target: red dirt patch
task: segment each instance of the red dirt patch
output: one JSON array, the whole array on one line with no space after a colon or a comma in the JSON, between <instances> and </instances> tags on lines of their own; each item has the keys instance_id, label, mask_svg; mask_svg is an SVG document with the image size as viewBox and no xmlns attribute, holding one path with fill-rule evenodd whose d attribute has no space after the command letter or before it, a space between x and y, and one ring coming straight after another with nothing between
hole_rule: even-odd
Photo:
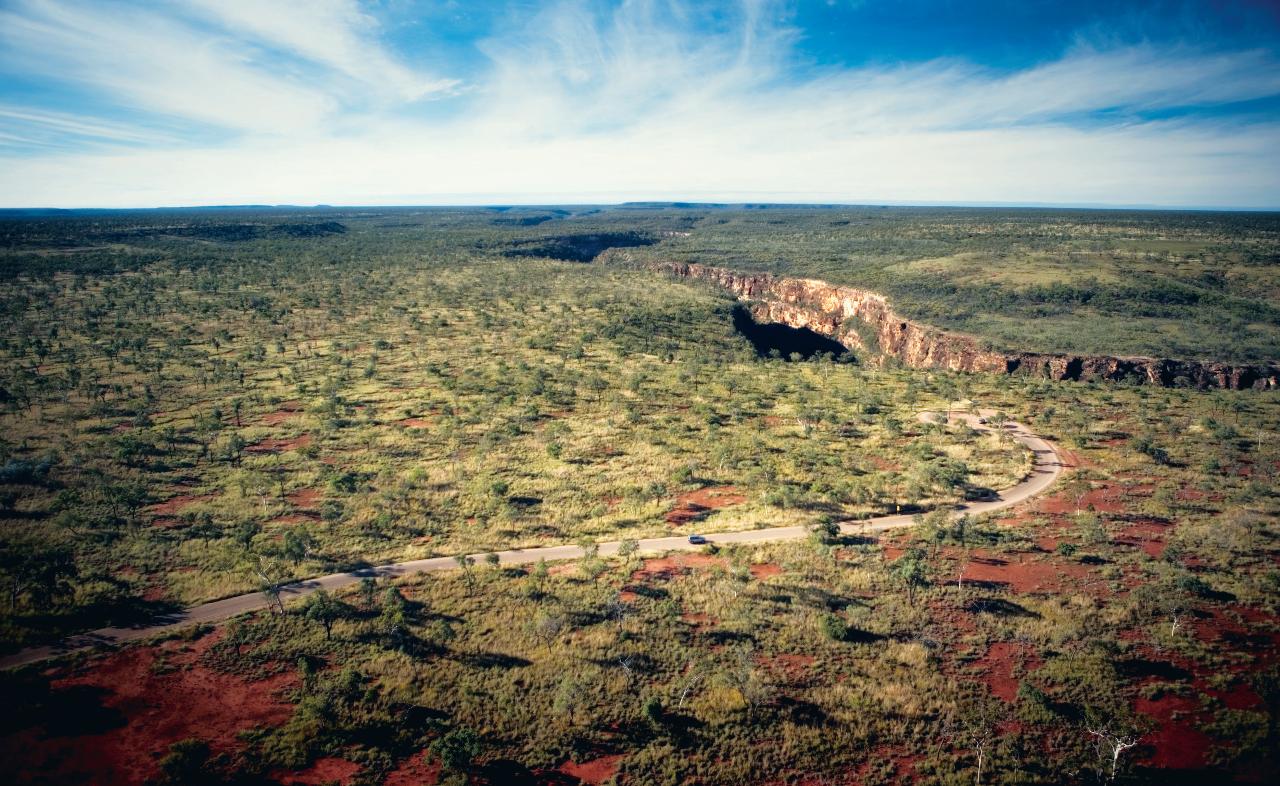
<instances>
[{"instance_id":1,"label":"red dirt patch","mask_svg":"<svg viewBox=\"0 0 1280 786\"><path fill-rule=\"evenodd\" d=\"M696 569L727 565L726 559L709 555L696 553L681 553L665 557L645 560L643 567L635 572L631 577L633 581L643 581L656 578L669 579Z\"/></svg>"},{"instance_id":2,"label":"red dirt patch","mask_svg":"<svg viewBox=\"0 0 1280 786\"><path fill-rule=\"evenodd\" d=\"M295 507L305 510L312 510L316 509L323 496L323 491L313 488L305 488L290 493L286 495L286 500Z\"/></svg>"},{"instance_id":3,"label":"red dirt patch","mask_svg":"<svg viewBox=\"0 0 1280 786\"><path fill-rule=\"evenodd\" d=\"M764 579L782 574L782 567L774 563L759 563L757 564L752 564L749 569L752 576L757 579Z\"/></svg>"},{"instance_id":4,"label":"red dirt patch","mask_svg":"<svg viewBox=\"0 0 1280 786\"><path fill-rule=\"evenodd\" d=\"M894 462L879 456L871 456L866 459L878 470L884 472L897 472L902 470L902 466L899 462Z\"/></svg>"},{"instance_id":5,"label":"red dirt patch","mask_svg":"<svg viewBox=\"0 0 1280 786\"><path fill-rule=\"evenodd\" d=\"M1014 676L1015 669L1020 666L1029 671L1039 667L1041 662L1031 647L1015 642L996 642L991 645L986 654L976 662L980 674L980 678L991 690L992 694L1006 702L1013 703L1016 698L1021 679Z\"/></svg>"},{"instance_id":6,"label":"red dirt patch","mask_svg":"<svg viewBox=\"0 0 1280 786\"><path fill-rule=\"evenodd\" d=\"M266 439L245 448L245 452L258 454L263 453L275 453L286 452L310 445L312 441L310 434L304 434L297 437L280 439Z\"/></svg>"},{"instance_id":7,"label":"red dirt patch","mask_svg":"<svg viewBox=\"0 0 1280 786\"><path fill-rule=\"evenodd\" d=\"M405 428L420 429L425 429L431 427L431 422L425 419L419 418L406 418L397 422L397 425Z\"/></svg>"},{"instance_id":8,"label":"red dirt patch","mask_svg":"<svg viewBox=\"0 0 1280 786\"><path fill-rule=\"evenodd\" d=\"M578 779L582 783L597 786L615 776L625 755L626 754L613 754L615 755L604 756L587 762L575 763L571 761L567 761L558 768L559 772Z\"/></svg>"},{"instance_id":9,"label":"red dirt patch","mask_svg":"<svg viewBox=\"0 0 1280 786\"><path fill-rule=\"evenodd\" d=\"M284 525L293 525L314 523L320 520L320 516L312 512L298 512L286 514L270 519L268 523Z\"/></svg>"},{"instance_id":10,"label":"red dirt patch","mask_svg":"<svg viewBox=\"0 0 1280 786\"><path fill-rule=\"evenodd\" d=\"M697 628L712 627L716 624L716 620L706 613L697 613L685 612L680 616L683 621Z\"/></svg>"},{"instance_id":11,"label":"red dirt patch","mask_svg":"<svg viewBox=\"0 0 1280 786\"><path fill-rule=\"evenodd\" d=\"M216 499L218 495L215 493L202 495L178 495L158 504L150 506L149 512L156 516L173 516L191 505Z\"/></svg>"},{"instance_id":12,"label":"red dirt patch","mask_svg":"<svg viewBox=\"0 0 1280 786\"><path fill-rule=\"evenodd\" d=\"M881 543L883 558L887 561L895 561L905 553L905 548L892 543Z\"/></svg>"},{"instance_id":13,"label":"red dirt patch","mask_svg":"<svg viewBox=\"0 0 1280 786\"><path fill-rule=\"evenodd\" d=\"M262 424L270 426L279 425L296 416L302 412L303 408L301 402L295 401L287 401L281 403L278 409L274 412L265 415L262 419Z\"/></svg>"},{"instance_id":14,"label":"red dirt patch","mask_svg":"<svg viewBox=\"0 0 1280 786\"><path fill-rule=\"evenodd\" d=\"M1090 575L1090 569L1084 565L1053 560L1041 560L1026 562L1013 562L1002 555L990 555L976 550L963 567L963 581L968 582L981 582L1006 586L1015 593L1054 592L1066 589L1079 590ZM955 583L959 575L949 580Z\"/></svg>"},{"instance_id":15,"label":"red dirt patch","mask_svg":"<svg viewBox=\"0 0 1280 786\"><path fill-rule=\"evenodd\" d=\"M422 752L409 757L402 762L397 769L388 774L382 786L432 786L438 782L441 769L440 763L436 761L429 761Z\"/></svg>"},{"instance_id":16,"label":"red dirt patch","mask_svg":"<svg viewBox=\"0 0 1280 786\"><path fill-rule=\"evenodd\" d=\"M54 693L72 689L95 691L104 710L118 714L120 724L92 733L57 736L42 728L27 729L0 742L0 754L15 782L86 783L109 786L130 786L154 780L160 775L158 763L172 743L195 736L206 741L215 754L240 750L244 744L237 736L240 731L257 726L274 726L286 721L293 706L278 695L297 684L296 673L287 672L256 682L216 672L199 663L199 658L219 637L212 633L191 645L177 640L156 647L128 649L84 666L75 675L51 681ZM165 668L158 662L163 653ZM86 707L87 714L98 714Z\"/></svg>"},{"instance_id":17,"label":"red dirt patch","mask_svg":"<svg viewBox=\"0 0 1280 786\"><path fill-rule=\"evenodd\" d=\"M1169 527L1156 521L1139 521L1128 526L1115 538L1116 543L1142 549L1149 557L1158 558L1162 555L1165 548L1165 540Z\"/></svg>"},{"instance_id":18,"label":"red dirt patch","mask_svg":"<svg viewBox=\"0 0 1280 786\"><path fill-rule=\"evenodd\" d=\"M798 654L779 654L771 656L758 656L756 660L758 665L771 671L785 675L790 678L796 678L804 675L813 665L815 661L814 656Z\"/></svg>"},{"instance_id":19,"label":"red dirt patch","mask_svg":"<svg viewBox=\"0 0 1280 786\"><path fill-rule=\"evenodd\" d=\"M323 786L331 783L348 784L363 767L359 764L332 757L324 757L317 760L305 769L286 773L272 773L272 778L285 786Z\"/></svg>"},{"instance_id":20,"label":"red dirt patch","mask_svg":"<svg viewBox=\"0 0 1280 786\"><path fill-rule=\"evenodd\" d=\"M1191 717L1200 707L1194 699L1168 694L1156 699L1137 698L1134 710L1149 716L1158 723L1158 728L1142 740L1144 744L1152 747L1148 760L1153 767L1171 769L1198 769L1206 766L1208 754L1212 744L1212 739L1192 726Z\"/></svg>"},{"instance_id":21,"label":"red dirt patch","mask_svg":"<svg viewBox=\"0 0 1280 786\"><path fill-rule=\"evenodd\" d=\"M672 525L682 525L697 521L707 516L711 511L743 503L747 499L733 486L704 487L703 488L677 496L675 508L666 514L665 520Z\"/></svg>"}]
</instances>

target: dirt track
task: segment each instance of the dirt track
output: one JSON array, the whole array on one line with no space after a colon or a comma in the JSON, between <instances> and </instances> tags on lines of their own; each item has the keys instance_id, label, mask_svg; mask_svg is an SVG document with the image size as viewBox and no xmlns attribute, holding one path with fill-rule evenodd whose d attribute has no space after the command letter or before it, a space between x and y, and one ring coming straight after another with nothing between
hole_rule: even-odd
<instances>
[{"instance_id":1,"label":"dirt track","mask_svg":"<svg viewBox=\"0 0 1280 786\"><path fill-rule=\"evenodd\" d=\"M0 660L0 668L13 668L71 652L141 639L181 626L219 621L268 606L263 593L255 592L199 605L144 626L125 628L104 628L75 636L55 645L25 649ZM1032 470L1021 482L999 492L994 500L968 503L956 509L956 515L985 513L1013 506L1040 494L1055 482L1063 468L1058 452L1050 442L1033 434L1020 424L1009 422L1004 425L1005 434L1029 449L1034 457ZM458 569L454 556L409 561L334 574L284 585L280 592L285 602L302 597L321 588L332 590L353 584L364 578L394 578L413 574ZM706 535L708 541L715 544L755 543L799 539L810 534L806 526L791 526ZM575 544L539 548L497 551L500 564L517 564L576 559L583 556L583 549ZM864 534L911 526L912 515L891 515L842 524L842 530L848 534ZM695 550L702 547L689 544L686 535L639 540L641 552L665 552L675 550ZM949 412L949 422L965 422L979 431L990 431L991 427L980 424L978 414ZM610 556L617 552L621 541L599 543L600 556ZM923 421L939 413L921 413L919 418ZM485 554L471 555L480 565Z\"/></svg>"}]
</instances>

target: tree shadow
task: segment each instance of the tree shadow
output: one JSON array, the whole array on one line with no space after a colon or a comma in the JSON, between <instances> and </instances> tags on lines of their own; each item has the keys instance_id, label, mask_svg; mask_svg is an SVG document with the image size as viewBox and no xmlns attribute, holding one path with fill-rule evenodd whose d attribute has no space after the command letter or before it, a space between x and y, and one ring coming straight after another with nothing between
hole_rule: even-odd
<instances>
[{"instance_id":1,"label":"tree shadow","mask_svg":"<svg viewBox=\"0 0 1280 786\"><path fill-rule=\"evenodd\" d=\"M1006 599L996 598L980 598L970 601L967 605L967 610L972 613L984 613L1007 617L1024 618L1040 618L1040 614Z\"/></svg>"},{"instance_id":2,"label":"tree shadow","mask_svg":"<svg viewBox=\"0 0 1280 786\"><path fill-rule=\"evenodd\" d=\"M1178 682L1190 679L1192 675L1189 671L1166 661L1159 661L1142 658L1135 658L1121 661L1116 664L1117 671L1123 676L1138 679L1148 677L1155 677L1170 681Z\"/></svg>"},{"instance_id":3,"label":"tree shadow","mask_svg":"<svg viewBox=\"0 0 1280 786\"><path fill-rule=\"evenodd\" d=\"M522 668L532 665L531 661L521 657L503 653L484 652L486 653L455 653L453 657L454 661L476 668L485 669L507 669Z\"/></svg>"}]
</instances>

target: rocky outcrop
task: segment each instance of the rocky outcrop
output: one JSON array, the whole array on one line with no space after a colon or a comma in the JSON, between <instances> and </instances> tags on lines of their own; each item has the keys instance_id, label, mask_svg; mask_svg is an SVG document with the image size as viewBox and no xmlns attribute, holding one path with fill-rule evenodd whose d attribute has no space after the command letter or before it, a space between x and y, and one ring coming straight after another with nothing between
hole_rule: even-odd
<instances>
[{"instance_id":1,"label":"rocky outcrop","mask_svg":"<svg viewBox=\"0 0 1280 786\"><path fill-rule=\"evenodd\" d=\"M1057 380L1130 381L1166 386L1192 386L1201 388L1262 389L1280 387L1280 364L1238 365L1206 361L1000 351L987 348L975 337L933 328L897 315L884 295L862 289L835 285L820 280L780 277L765 273L750 273L692 263L638 260L624 249L609 249L597 257L597 261L646 268L717 285L746 302L757 321L781 323L827 335L847 347L876 356L895 358L909 367L978 372L1031 374Z\"/></svg>"}]
</instances>

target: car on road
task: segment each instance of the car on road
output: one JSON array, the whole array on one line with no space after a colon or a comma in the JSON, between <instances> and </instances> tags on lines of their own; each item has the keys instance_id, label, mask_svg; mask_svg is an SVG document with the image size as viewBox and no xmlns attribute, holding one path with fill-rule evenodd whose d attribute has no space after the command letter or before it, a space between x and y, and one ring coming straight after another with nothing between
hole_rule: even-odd
<instances>
[{"instance_id":1,"label":"car on road","mask_svg":"<svg viewBox=\"0 0 1280 786\"><path fill-rule=\"evenodd\" d=\"M697 534L693 534L688 537L688 543L695 545L702 545L708 543L707 537Z\"/></svg>"}]
</instances>

